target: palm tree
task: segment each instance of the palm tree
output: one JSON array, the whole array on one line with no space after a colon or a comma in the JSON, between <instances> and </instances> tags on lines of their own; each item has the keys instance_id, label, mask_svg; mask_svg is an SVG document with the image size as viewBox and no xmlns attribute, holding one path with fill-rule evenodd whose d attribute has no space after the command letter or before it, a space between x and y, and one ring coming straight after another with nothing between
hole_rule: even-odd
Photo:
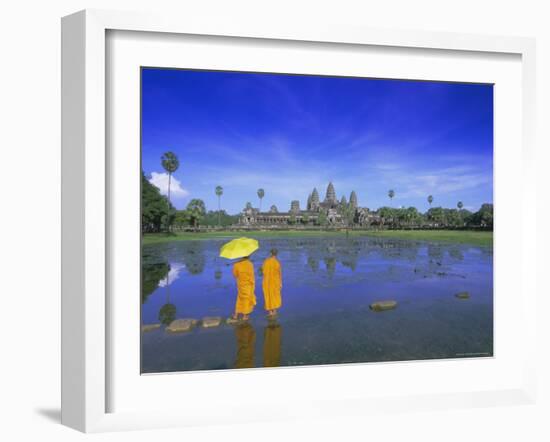
<instances>
[{"instance_id":1,"label":"palm tree","mask_svg":"<svg viewBox=\"0 0 550 442\"><path fill-rule=\"evenodd\" d=\"M221 224L220 220L221 210L221 197L223 193L223 189L222 186L218 185L215 189L215 193L218 198L218 226L222 225Z\"/></svg>"},{"instance_id":2,"label":"palm tree","mask_svg":"<svg viewBox=\"0 0 550 442\"><path fill-rule=\"evenodd\" d=\"M462 201L458 201L457 206L458 210L459 208L458 217L463 226L465 225L464 220L464 215L462 211L463 206L463 202Z\"/></svg>"},{"instance_id":3,"label":"palm tree","mask_svg":"<svg viewBox=\"0 0 550 442\"><path fill-rule=\"evenodd\" d=\"M163 167L169 175L168 192L168 200L170 204L170 200L171 175L178 169L179 165L179 161L177 157L174 153L169 151L163 154L161 158L161 163Z\"/></svg>"},{"instance_id":4,"label":"palm tree","mask_svg":"<svg viewBox=\"0 0 550 442\"><path fill-rule=\"evenodd\" d=\"M169 151L163 154L161 158L161 163L163 167L168 173L169 177L168 188L168 205L171 213L171 197L170 193L171 183L171 175L178 169L179 165L179 161L177 157L174 153ZM171 231L171 226L170 215L168 218L168 230Z\"/></svg>"},{"instance_id":5,"label":"palm tree","mask_svg":"<svg viewBox=\"0 0 550 442\"><path fill-rule=\"evenodd\" d=\"M261 188L257 190L257 194L260 200L260 205L259 210L261 213L262 200L265 194L264 189Z\"/></svg>"},{"instance_id":6,"label":"palm tree","mask_svg":"<svg viewBox=\"0 0 550 442\"><path fill-rule=\"evenodd\" d=\"M388 193L388 195L390 199L390 201L392 201L394 196L395 196L395 191L392 189L390 189Z\"/></svg>"},{"instance_id":7,"label":"palm tree","mask_svg":"<svg viewBox=\"0 0 550 442\"><path fill-rule=\"evenodd\" d=\"M200 221L205 217L206 211L205 205L203 200L199 199L192 199L187 206L186 211L191 220L194 228L198 227Z\"/></svg>"},{"instance_id":8,"label":"palm tree","mask_svg":"<svg viewBox=\"0 0 550 442\"><path fill-rule=\"evenodd\" d=\"M430 208L433 201L433 199L434 199L432 195L429 195L427 199L430 205Z\"/></svg>"}]
</instances>

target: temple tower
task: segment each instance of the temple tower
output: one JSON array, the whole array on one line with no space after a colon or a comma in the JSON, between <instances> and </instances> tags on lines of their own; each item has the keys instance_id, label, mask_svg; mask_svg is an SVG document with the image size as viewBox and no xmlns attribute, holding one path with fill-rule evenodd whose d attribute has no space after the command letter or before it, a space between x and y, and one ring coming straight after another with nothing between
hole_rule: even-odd
<instances>
[{"instance_id":1,"label":"temple tower","mask_svg":"<svg viewBox=\"0 0 550 442\"><path fill-rule=\"evenodd\" d=\"M268 212L273 213L278 213L278 210L276 206L274 205L273 204L270 208L270 211Z\"/></svg>"},{"instance_id":2,"label":"temple tower","mask_svg":"<svg viewBox=\"0 0 550 442\"><path fill-rule=\"evenodd\" d=\"M333 185L332 182L330 182L327 188L325 200L325 202L330 203L337 203L335 190Z\"/></svg>"},{"instance_id":3,"label":"temple tower","mask_svg":"<svg viewBox=\"0 0 550 442\"><path fill-rule=\"evenodd\" d=\"M355 209L358 207L357 196L355 192L356 191L352 191L350 195L350 204L351 208Z\"/></svg>"},{"instance_id":4,"label":"temple tower","mask_svg":"<svg viewBox=\"0 0 550 442\"><path fill-rule=\"evenodd\" d=\"M311 195L311 202L309 210L315 211L319 208L320 200L318 192L316 188L314 188Z\"/></svg>"},{"instance_id":5,"label":"temple tower","mask_svg":"<svg viewBox=\"0 0 550 442\"><path fill-rule=\"evenodd\" d=\"M297 200L293 200L291 203L291 205L290 212L295 213L296 213L300 212L300 208L299 201Z\"/></svg>"}]
</instances>

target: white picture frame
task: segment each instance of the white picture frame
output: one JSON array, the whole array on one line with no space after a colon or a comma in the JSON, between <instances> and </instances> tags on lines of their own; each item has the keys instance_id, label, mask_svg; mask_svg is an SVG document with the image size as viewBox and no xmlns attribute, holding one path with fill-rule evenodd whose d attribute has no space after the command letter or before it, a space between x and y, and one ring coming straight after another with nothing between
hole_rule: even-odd
<instances>
[{"instance_id":1,"label":"white picture frame","mask_svg":"<svg viewBox=\"0 0 550 442\"><path fill-rule=\"evenodd\" d=\"M418 48L485 53L514 54L521 57L522 85L522 120L516 123L522 127L522 204L520 230L522 244L521 289L522 326L526 336L534 337L536 309L526 308L537 303L534 266L527 265L526 256L536 257L536 239L527 222L534 219L536 202L534 166L535 138L535 44L534 39L409 31L397 31L314 25L299 27L278 23L253 23L242 21L219 22L188 17L169 17L138 13L86 10L63 18L62 27L62 339L62 424L87 432L192 425L232 421L230 413L225 416L201 412L191 415L175 410L171 413L160 410L133 412L108 412L107 397L111 386L107 375L110 357L107 330L110 315L107 290L109 275L109 200L107 138L106 32L111 31L131 31L279 40L291 42L311 42L408 48ZM311 402L312 407L295 406L284 409L277 406L247 417L250 421L276 418L363 414L382 409L389 412L403 410L497 405L507 403L533 403L536 394L534 338L526 342L524 382L519 388L485 391L481 389L458 394L441 392L422 395L361 398L329 397Z\"/></svg>"}]
</instances>

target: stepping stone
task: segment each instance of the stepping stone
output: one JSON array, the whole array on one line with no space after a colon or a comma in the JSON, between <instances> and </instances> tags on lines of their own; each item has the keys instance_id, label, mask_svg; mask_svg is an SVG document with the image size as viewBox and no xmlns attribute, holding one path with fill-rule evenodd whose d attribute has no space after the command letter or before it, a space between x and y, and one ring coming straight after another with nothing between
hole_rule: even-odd
<instances>
[{"instance_id":1,"label":"stepping stone","mask_svg":"<svg viewBox=\"0 0 550 442\"><path fill-rule=\"evenodd\" d=\"M197 319L191 319L187 318L185 319L177 319L170 323L170 325L165 329L169 333L178 333L190 331L197 323Z\"/></svg>"},{"instance_id":2,"label":"stepping stone","mask_svg":"<svg viewBox=\"0 0 550 442\"><path fill-rule=\"evenodd\" d=\"M159 324L148 324L142 325L141 331L144 332L144 333L156 330L160 328L161 326L160 322Z\"/></svg>"},{"instance_id":3,"label":"stepping stone","mask_svg":"<svg viewBox=\"0 0 550 442\"><path fill-rule=\"evenodd\" d=\"M388 300L384 301L378 301L371 304L370 305L370 309L374 311L379 312L388 310L395 309L397 305L397 302L392 300Z\"/></svg>"},{"instance_id":4,"label":"stepping stone","mask_svg":"<svg viewBox=\"0 0 550 442\"><path fill-rule=\"evenodd\" d=\"M238 319L235 319L231 317L230 317L226 319L226 323L232 325L232 324L236 324L240 322L239 321Z\"/></svg>"},{"instance_id":5,"label":"stepping stone","mask_svg":"<svg viewBox=\"0 0 550 442\"><path fill-rule=\"evenodd\" d=\"M202 325L205 329L206 328L216 327L220 325L222 321L222 317L206 317L202 319Z\"/></svg>"},{"instance_id":6,"label":"stepping stone","mask_svg":"<svg viewBox=\"0 0 550 442\"><path fill-rule=\"evenodd\" d=\"M469 299L470 297L470 296L469 292L460 292L456 294L455 293L455 297L459 298L460 299Z\"/></svg>"}]
</instances>

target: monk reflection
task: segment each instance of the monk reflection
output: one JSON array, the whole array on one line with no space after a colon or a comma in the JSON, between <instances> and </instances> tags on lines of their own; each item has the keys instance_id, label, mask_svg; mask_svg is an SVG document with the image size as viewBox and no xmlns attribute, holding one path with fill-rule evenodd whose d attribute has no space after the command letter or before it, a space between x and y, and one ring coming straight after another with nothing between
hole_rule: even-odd
<instances>
[{"instance_id":1,"label":"monk reflection","mask_svg":"<svg viewBox=\"0 0 550 442\"><path fill-rule=\"evenodd\" d=\"M234 368L250 368L254 367L255 344L256 336L253 326L248 322L238 324L235 328L235 333L237 344L237 350Z\"/></svg>"},{"instance_id":2,"label":"monk reflection","mask_svg":"<svg viewBox=\"0 0 550 442\"><path fill-rule=\"evenodd\" d=\"M263 362L264 367L276 367L280 366L281 360L281 337L282 329L279 323L275 321L269 321L269 324L265 327L264 331L263 354L264 359Z\"/></svg>"}]
</instances>

